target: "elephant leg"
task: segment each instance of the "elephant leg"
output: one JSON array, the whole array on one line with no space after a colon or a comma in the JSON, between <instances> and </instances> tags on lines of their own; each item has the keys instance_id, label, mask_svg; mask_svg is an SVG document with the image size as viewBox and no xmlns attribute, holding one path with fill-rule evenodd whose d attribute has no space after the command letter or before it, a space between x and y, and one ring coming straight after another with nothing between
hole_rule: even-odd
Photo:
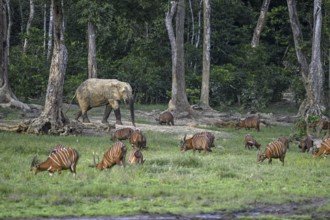
<instances>
[{"instance_id":1,"label":"elephant leg","mask_svg":"<svg viewBox=\"0 0 330 220\"><path fill-rule=\"evenodd\" d=\"M102 121L102 123L107 124L108 124L108 121L107 121L110 114L112 110L112 107L108 104L107 103L105 110Z\"/></svg>"},{"instance_id":2,"label":"elephant leg","mask_svg":"<svg viewBox=\"0 0 330 220\"><path fill-rule=\"evenodd\" d=\"M81 111L82 118L84 123L90 123L90 121L87 115L87 111L91 109L91 107L88 107L87 110Z\"/></svg>"},{"instance_id":3,"label":"elephant leg","mask_svg":"<svg viewBox=\"0 0 330 220\"><path fill-rule=\"evenodd\" d=\"M120 108L116 109L114 111L116 119L116 124L121 125L122 125L121 116Z\"/></svg>"},{"instance_id":4,"label":"elephant leg","mask_svg":"<svg viewBox=\"0 0 330 220\"><path fill-rule=\"evenodd\" d=\"M81 117L82 113L79 109L79 113L78 111L76 114L75 120L77 120Z\"/></svg>"}]
</instances>

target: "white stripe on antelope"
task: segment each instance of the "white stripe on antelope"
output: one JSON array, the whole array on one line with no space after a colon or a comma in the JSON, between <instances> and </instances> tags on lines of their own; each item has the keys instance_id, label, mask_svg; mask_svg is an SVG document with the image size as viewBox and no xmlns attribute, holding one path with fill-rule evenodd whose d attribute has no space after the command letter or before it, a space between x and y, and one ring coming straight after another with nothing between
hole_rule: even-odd
<instances>
[{"instance_id":1,"label":"white stripe on antelope","mask_svg":"<svg viewBox=\"0 0 330 220\"><path fill-rule=\"evenodd\" d=\"M60 174L62 170L64 170L69 169L73 175L74 177L76 174L76 167L79 157L79 156L78 152L74 149L69 147L67 148L62 145L56 145L46 160L40 163L38 163L37 158L37 156L34 157L31 164L31 170L35 172L36 175L39 172L48 171L51 177L56 170Z\"/></svg>"}]
</instances>

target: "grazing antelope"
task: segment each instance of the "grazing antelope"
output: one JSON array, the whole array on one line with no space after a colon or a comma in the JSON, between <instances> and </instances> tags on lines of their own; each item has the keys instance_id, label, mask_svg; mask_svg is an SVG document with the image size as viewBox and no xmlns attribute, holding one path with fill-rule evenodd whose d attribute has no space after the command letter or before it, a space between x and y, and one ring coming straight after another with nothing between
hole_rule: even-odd
<instances>
[{"instance_id":1,"label":"grazing antelope","mask_svg":"<svg viewBox=\"0 0 330 220\"><path fill-rule=\"evenodd\" d=\"M248 134L246 136L245 134L244 141L245 148L251 149L254 145L257 149L260 149L261 145L262 144L260 144L256 141L252 135Z\"/></svg>"},{"instance_id":2,"label":"grazing antelope","mask_svg":"<svg viewBox=\"0 0 330 220\"><path fill-rule=\"evenodd\" d=\"M282 163L283 167L284 165L284 160L286 153L287 148L286 147L284 143L278 140L275 141L270 143L269 143L263 153L261 154L258 153L257 157L257 161L258 163L263 162L267 157L269 160L269 164L271 164L273 158L276 159L278 158Z\"/></svg>"},{"instance_id":3,"label":"grazing antelope","mask_svg":"<svg viewBox=\"0 0 330 220\"><path fill-rule=\"evenodd\" d=\"M109 168L110 168L117 164L120 165L124 165L125 167L125 160L127 149L125 145L121 142L117 142L114 144L105 152L103 157L101 161L96 164L95 159L95 154L94 157L94 165L90 165L90 167L95 167L99 170L103 170Z\"/></svg>"},{"instance_id":4,"label":"grazing antelope","mask_svg":"<svg viewBox=\"0 0 330 220\"><path fill-rule=\"evenodd\" d=\"M135 129L137 130L134 130L130 137L129 141L132 146L135 147L142 149L142 148L146 148L146 137L140 129Z\"/></svg>"},{"instance_id":5,"label":"grazing antelope","mask_svg":"<svg viewBox=\"0 0 330 220\"><path fill-rule=\"evenodd\" d=\"M143 155L140 148L133 148L133 149L129 155L128 160L129 163L132 164L143 164L145 160L143 159Z\"/></svg>"},{"instance_id":6,"label":"grazing antelope","mask_svg":"<svg viewBox=\"0 0 330 220\"><path fill-rule=\"evenodd\" d=\"M320 148L316 150L317 151L313 154L313 158L320 157L318 156L324 155L326 157L329 153L330 155L330 139L325 139L322 143Z\"/></svg>"},{"instance_id":7,"label":"grazing antelope","mask_svg":"<svg viewBox=\"0 0 330 220\"><path fill-rule=\"evenodd\" d=\"M260 131L260 121L259 117L255 116L250 116L246 118L247 119L241 120L239 119L235 127L236 129L245 128L246 130L250 130L250 128L254 128L258 131Z\"/></svg>"},{"instance_id":8,"label":"grazing antelope","mask_svg":"<svg viewBox=\"0 0 330 220\"><path fill-rule=\"evenodd\" d=\"M200 135L198 134L202 135L206 135L208 138L210 143L209 147L212 148L210 147L215 147L215 142L214 144L215 137L213 133L212 132L204 131L205 132L200 132L194 135Z\"/></svg>"},{"instance_id":9,"label":"grazing antelope","mask_svg":"<svg viewBox=\"0 0 330 220\"><path fill-rule=\"evenodd\" d=\"M79 156L78 152L74 149L69 147L67 148L62 145L56 145L48 157L44 162L38 163L37 158L37 156L34 157L31 164L31 171L34 171L36 175L39 172L48 171L51 177L56 170L60 174L62 170L64 170L69 169L73 175L74 177L76 174L76 167L79 157Z\"/></svg>"},{"instance_id":10,"label":"grazing antelope","mask_svg":"<svg viewBox=\"0 0 330 220\"><path fill-rule=\"evenodd\" d=\"M113 141L118 141L125 140L129 139L134 130L132 128L128 127L123 127L125 128L121 128L114 130L113 129L110 133L112 142Z\"/></svg>"},{"instance_id":11,"label":"grazing antelope","mask_svg":"<svg viewBox=\"0 0 330 220\"><path fill-rule=\"evenodd\" d=\"M191 137L188 137L188 139L186 134L183 139L180 140L181 153L182 152L184 152L188 150L193 149L193 155L195 152L195 150L204 150L204 154L206 154L208 152L212 152L212 150L210 148L210 141L208 137L204 134L201 134L197 133Z\"/></svg>"}]
</instances>

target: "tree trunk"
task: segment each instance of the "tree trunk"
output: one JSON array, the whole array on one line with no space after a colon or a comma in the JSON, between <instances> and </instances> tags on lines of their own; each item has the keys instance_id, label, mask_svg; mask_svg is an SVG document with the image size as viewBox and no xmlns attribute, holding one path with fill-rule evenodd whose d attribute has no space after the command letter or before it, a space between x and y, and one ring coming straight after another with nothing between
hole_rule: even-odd
<instances>
[{"instance_id":1,"label":"tree trunk","mask_svg":"<svg viewBox=\"0 0 330 220\"><path fill-rule=\"evenodd\" d=\"M90 21L88 23L88 78L97 78L97 71L96 54L96 37L95 28L94 24Z\"/></svg>"},{"instance_id":2,"label":"tree trunk","mask_svg":"<svg viewBox=\"0 0 330 220\"><path fill-rule=\"evenodd\" d=\"M47 3L44 3L43 12L43 30L44 34L43 39L43 46L45 56L46 54L46 45L47 29L47 17L46 19L47 15L46 16L47 8Z\"/></svg>"},{"instance_id":3,"label":"tree trunk","mask_svg":"<svg viewBox=\"0 0 330 220\"><path fill-rule=\"evenodd\" d=\"M193 46L194 42L195 32L194 17L193 9L192 5L192 1L190 0L189 1L189 6L191 17L191 43Z\"/></svg>"},{"instance_id":4,"label":"tree trunk","mask_svg":"<svg viewBox=\"0 0 330 220\"><path fill-rule=\"evenodd\" d=\"M253 37L251 43L251 45L253 48L258 46L259 44L260 36L266 22L267 14L270 2L270 0L263 0L263 2L260 13L257 23L257 24L254 30Z\"/></svg>"},{"instance_id":5,"label":"tree trunk","mask_svg":"<svg viewBox=\"0 0 330 220\"><path fill-rule=\"evenodd\" d=\"M178 2L174 1L171 2L172 5L170 10L166 16L166 25L171 45L172 55L172 94L171 99L169 103L169 110L177 112L181 112L188 111L190 114L191 110L185 91L185 79L184 45L184 28L185 6L185 0L179 0ZM175 37L172 25L172 20L175 13L176 13L176 37Z\"/></svg>"},{"instance_id":6,"label":"tree trunk","mask_svg":"<svg viewBox=\"0 0 330 220\"><path fill-rule=\"evenodd\" d=\"M210 0L204 0L203 11L203 23L204 27L203 32L204 37L203 38L203 63L202 84L201 93L200 104L205 108L210 108L209 105L209 87L210 67L210 47L211 27L210 23L211 15L211 11Z\"/></svg>"},{"instance_id":7,"label":"tree trunk","mask_svg":"<svg viewBox=\"0 0 330 220\"><path fill-rule=\"evenodd\" d=\"M318 115L320 116L325 109L323 103L323 89L324 75L321 62L321 51L320 47L321 37L322 16L321 11L321 0L314 0L314 21L313 38L312 55L311 62L309 67L305 56L302 49L303 42L301 30L296 8L296 0L287 0L288 8L295 46L297 58L301 68L302 78L304 82L307 97L305 99L301 104L298 112L298 116Z\"/></svg>"},{"instance_id":8,"label":"tree trunk","mask_svg":"<svg viewBox=\"0 0 330 220\"><path fill-rule=\"evenodd\" d=\"M8 40L8 36L7 31L8 31L7 16L7 3L9 3L5 0L0 0L0 107L13 107L20 108L24 110L30 110L29 106L19 101L13 93L10 88L8 77L8 50L9 44L7 40Z\"/></svg>"},{"instance_id":9,"label":"tree trunk","mask_svg":"<svg viewBox=\"0 0 330 220\"><path fill-rule=\"evenodd\" d=\"M6 54L7 55L8 63L10 63L9 59L10 51L10 38L12 23L11 15L10 4L10 0L6 0L7 6L7 10L8 16L7 14L8 20L7 35L7 46L8 44Z\"/></svg>"},{"instance_id":10,"label":"tree trunk","mask_svg":"<svg viewBox=\"0 0 330 220\"><path fill-rule=\"evenodd\" d=\"M200 0L198 16L198 30L195 43L195 48L198 48L200 42L201 28L201 16L202 6L203 0Z\"/></svg>"},{"instance_id":11,"label":"tree trunk","mask_svg":"<svg viewBox=\"0 0 330 220\"><path fill-rule=\"evenodd\" d=\"M34 17L34 4L33 0L30 0L30 11L29 18L27 23L26 32L26 36L24 41L23 50L23 54L25 54L28 46L28 39L30 31L31 24Z\"/></svg>"},{"instance_id":12,"label":"tree trunk","mask_svg":"<svg viewBox=\"0 0 330 220\"><path fill-rule=\"evenodd\" d=\"M49 21L48 38L47 56L47 62L50 58L52 50L53 36L53 9L52 11L53 5L53 1L51 1L50 10Z\"/></svg>"},{"instance_id":13,"label":"tree trunk","mask_svg":"<svg viewBox=\"0 0 330 220\"><path fill-rule=\"evenodd\" d=\"M64 78L66 69L67 61L67 51L61 36L62 36L63 26L62 5L60 0L52 0L53 8L52 7L54 18L54 46L49 78L44 109L40 116L33 121L30 126L28 130L29 133L39 133L54 134L58 134L60 129L68 122L62 111L62 104L63 90Z\"/></svg>"}]
</instances>

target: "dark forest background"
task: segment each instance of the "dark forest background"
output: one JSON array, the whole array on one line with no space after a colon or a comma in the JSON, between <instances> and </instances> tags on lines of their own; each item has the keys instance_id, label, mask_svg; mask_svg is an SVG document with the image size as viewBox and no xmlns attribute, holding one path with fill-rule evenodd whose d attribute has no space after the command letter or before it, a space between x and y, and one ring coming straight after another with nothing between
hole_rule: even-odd
<instances>
[{"instance_id":1,"label":"dark forest background","mask_svg":"<svg viewBox=\"0 0 330 220\"><path fill-rule=\"evenodd\" d=\"M68 62L64 85L64 101L70 102L79 83L88 78L87 60L88 56L87 27L88 20L92 19L96 27L97 71L98 78L114 78L128 82L132 85L136 102L143 104L167 104L171 96L171 48L165 25L165 16L170 6L170 1L131 0L113 1L96 0L92 1L84 0L78 1L64 0L64 10L65 44L68 50ZM305 95L295 51L286 1L271 1L266 24L261 36L260 45L256 48L251 48L251 40L260 11L262 1L258 0L245 1L235 0L211 0L211 61L210 84L210 107L239 105L243 108L261 109L282 99L283 93L291 93L298 107ZM9 79L12 90L23 102L32 99L44 99L49 75L50 59L47 59L47 38L50 1L35 0L35 15L31 24L30 33L26 35L26 26L30 10L29 1L10 0L12 23L10 45ZM200 0L191 0L186 2L185 38L186 90L190 105L199 102L202 77L202 43L203 39L202 5ZM297 7L304 39L304 49L310 57L313 25L313 1L297 1ZM330 3L326 1L323 5L322 52L322 59L325 76L324 92L328 98L328 78L330 47L330 23L329 19ZM23 54L23 44L26 37L29 43L26 52ZM46 18L46 30L44 26L44 18ZM46 16L44 15L46 3Z\"/></svg>"}]
</instances>

